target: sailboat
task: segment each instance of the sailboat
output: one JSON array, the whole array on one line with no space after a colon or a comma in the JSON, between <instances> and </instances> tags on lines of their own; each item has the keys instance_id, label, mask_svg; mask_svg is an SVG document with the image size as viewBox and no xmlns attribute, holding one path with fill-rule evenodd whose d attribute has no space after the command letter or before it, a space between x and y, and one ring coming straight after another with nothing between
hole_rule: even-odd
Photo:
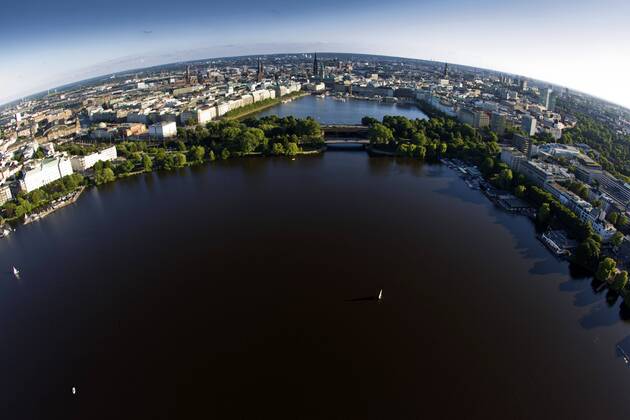
<instances>
[{"instance_id":1,"label":"sailboat","mask_svg":"<svg viewBox=\"0 0 630 420\"><path fill-rule=\"evenodd\" d=\"M15 277L18 278L19 278L19 274L20 274L18 269L13 266L13 272Z\"/></svg>"},{"instance_id":2,"label":"sailboat","mask_svg":"<svg viewBox=\"0 0 630 420\"><path fill-rule=\"evenodd\" d=\"M383 290L381 288L378 295L378 302L382 302L382 294Z\"/></svg>"}]
</instances>

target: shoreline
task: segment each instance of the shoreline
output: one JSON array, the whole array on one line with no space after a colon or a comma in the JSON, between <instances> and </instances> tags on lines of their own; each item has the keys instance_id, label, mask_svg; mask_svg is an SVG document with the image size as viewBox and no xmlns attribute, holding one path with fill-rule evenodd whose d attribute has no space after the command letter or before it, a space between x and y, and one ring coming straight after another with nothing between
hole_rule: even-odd
<instances>
[{"instance_id":1,"label":"shoreline","mask_svg":"<svg viewBox=\"0 0 630 420\"><path fill-rule=\"evenodd\" d=\"M295 92L298 94L290 96L286 95L289 97L274 98L272 102L264 104L258 107L255 107L242 113L238 113L235 115L228 116L227 114L220 118L222 119L229 120L239 120L251 115L281 104L285 101L290 101L304 97L311 94L307 92Z\"/></svg>"},{"instance_id":2,"label":"shoreline","mask_svg":"<svg viewBox=\"0 0 630 420\"><path fill-rule=\"evenodd\" d=\"M87 187L88 186L83 185L69 195L69 197L62 201L57 203L52 204L43 210L39 212L26 215L24 217L23 225L26 225L42 219L47 216L71 204L75 203Z\"/></svg>"},{"instance_id":3,"label":"shoreline","mask_svg":"<svg viewBox=\"0 0 630 420\"><path fill-rule=\"evenodd\" d=\"M480 192L491 203L504 212L510 214L523 216L529 219L533 224L536 230L535 220L536 220L534 207L524 210L512 210L504 205L499 195L494 195L497 193L504 193L500 195L510 195L517 199L511 192L504 190L497 190L493 192L488 180L481 175L477 177L470 175L465 171L461 173L462 167L467 167L469 164L454 162L458 159L441 158L439 162L442 165L452 170L455 175L467 184L469 188ZM563 235L568 235L564 228L553 229L549 227L544 231L535 231L534 236L556 259L564 261L586 272L591 276L599 283L594 269L583 264L573 258L576 246L559 245L551 236L557 236L559 231ZM610 283L604 282L601 284L610 286ZM615 292L620 294L623 299L624 295L620 292ZM473 182L470 182L469 178L473 178Z\"/></svg>"}]
</instances>

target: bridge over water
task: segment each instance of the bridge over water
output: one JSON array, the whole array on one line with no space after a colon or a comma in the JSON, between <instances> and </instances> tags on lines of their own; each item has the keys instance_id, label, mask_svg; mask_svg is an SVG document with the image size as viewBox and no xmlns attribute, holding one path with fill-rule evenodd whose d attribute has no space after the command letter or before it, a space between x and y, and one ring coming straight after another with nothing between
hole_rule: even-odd
<instances>
[{"instance_id":1,"label":"bridge over water","mask_svg":"<svg viewBox=\"0 0 630 420\"><path fill-rule=\"evenodd\" d=\"M337 124L328 124L321 126L324 136L324 140L327 145L344 144L361 144L365 145L370 143L367 137L369 127L361 125Z\"/></svg>"}]
</instances>

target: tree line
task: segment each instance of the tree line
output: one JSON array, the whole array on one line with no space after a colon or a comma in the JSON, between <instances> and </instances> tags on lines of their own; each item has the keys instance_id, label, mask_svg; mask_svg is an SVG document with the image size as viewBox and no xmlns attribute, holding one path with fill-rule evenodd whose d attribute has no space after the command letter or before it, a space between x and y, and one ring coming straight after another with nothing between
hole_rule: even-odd
<instances>
[{"instance_id":1,"label":"tree line","mask_svg":"<svg viewBox=\"0 0 630 420\"><path fill-rule=\"evenodd\" d=\"M54 201L76 190L87 183L85 179L81 174L74 173L54 181L29 193L19 192L14 199L5 203L2 207L2 214L7 219L18 219L27 214L45 207L49 205Z\"/></svg>"},{"instance_id":2,"label":"tree line","mask_svg":"<svg viewBox=\"0 0 630 420\"><path fill-rule=\"evenodd\" d=\"M478 131L468 124L463 124L452 118L444 116L436 116L430 119L410 119L403 116L384 116L381 122L368 116L362 119L362 124L369 127L368 132L368 138L373 148L423 160L436 161L442 157L449 157L458 158L474 163L480 163L485 157L497 155L500 151L496 136L491 133Z\"/></svg>"}]
</instances>

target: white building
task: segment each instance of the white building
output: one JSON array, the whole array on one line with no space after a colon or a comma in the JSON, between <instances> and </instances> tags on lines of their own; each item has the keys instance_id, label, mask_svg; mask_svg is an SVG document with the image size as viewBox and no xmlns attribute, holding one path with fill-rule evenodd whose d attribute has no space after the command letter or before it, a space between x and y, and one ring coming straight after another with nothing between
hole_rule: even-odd
<instances>
[{"instance_id":1,"label":"white building","mask_svg":"<svg viewBox=\"0 0 630 420\"><path fill-rule=\"evenodd\" d=\"M174 137L177 135L177 127L176 122L172 121L168 122L164 121L151 125L149 128L149 134L151 138L155 138L162 139Z\"/></svg>"},{"instance_id":2,"label":"white building","mask_svg":"<svg viewBox=\"0 0 630 420\"><path fill-rule=\"evenodd\" d=\"M36 142L31 142L22 147L22 155L25 160L31 159L37 151L39 148L39 144Z\"/></svg>"},{"instance_id":3,"label":"white building","mask_svg":"<svg viewBox=\"0 0 630 420\"><path fill-rule=\"evenodd\" d=\"M184 111L180 114L180 122L185 125L190 119L196 123L200 124L204 124L210 121L216 117L216 107L204 106L197 109L190 110Z\"/></svg>"},{"instance_id":4,"label":"white building","mask_svg":"<svg viewBox=\"0 0 630 420\"><path fill-rule=\"evenodd\" d=\"M254 103L255 100L253 95L251 94L245 94L241 96L242 106L248 105Z\"/></svg>"},{"instance_id":5,"label":"white building","mask_svg":"<svg viewBox=\"0 0 630 420\"><path fill-rule=\"evenodd\" d=\"M29 170L24 170L23 173L22 179L20 179L20 188L24 191L28 193L49 183L73 173L73 171L70 159L63 157L59 157L57 158L53 158L45 159L41 161Z\"/></svg>"},{"instance_id":6,"label":"white building","mask_svg":"<svg viewBox=\"0 0 630 420\"><path fill-rule=\"evenodd\" d=\"M223 102L216 105L216 112L217 116L221 116L228 112L230 109L229 110L229 105L227 102Z\"/></svg>"},{"instance_id":7,"label":"white building","mask_svg":"<svg viewBox=\"0 0 630 420\"><path fill-rule=\"evenodd\" d=\"M243 106L244 103L242 99L240 97L239 99L235 99L228 101L229 110L232 111L237 109Z\"/></svg>"},{"instance_id":8,"label":"white building","mask_svg":"<svg viewBox=\"0 0 630 420\"><path fill-rule=\"evenodd\" d=\"M528 136L532 136L536 134L536 124L537 122L535 118L529 115L525 115L522 117L521 128Z\"/></svg>"},{"instance_id":9,"label":"white building","mask_svg":"<svg viewBox=\"0 0 630 420\"><path fill-rule=\"evenodd\" d=\"M117 151L115 146L111 146L96 153L84 156L73 156L71 159L71 165L73 170L81 172L86 170L92 167L96 162L101 161L108 161L113 160L117 158Z\"/></svg>"},{"instance_id":10,"label":"white building","mask_svg":"<svg viewBox=\"0 0 630 420\"><path fill-rule=\"evenodd\" d=\"M0 185L0 205L2 205L8 201L12 199L12 194L10 189L8 185Z\"/></svg>"}]
</instances>

